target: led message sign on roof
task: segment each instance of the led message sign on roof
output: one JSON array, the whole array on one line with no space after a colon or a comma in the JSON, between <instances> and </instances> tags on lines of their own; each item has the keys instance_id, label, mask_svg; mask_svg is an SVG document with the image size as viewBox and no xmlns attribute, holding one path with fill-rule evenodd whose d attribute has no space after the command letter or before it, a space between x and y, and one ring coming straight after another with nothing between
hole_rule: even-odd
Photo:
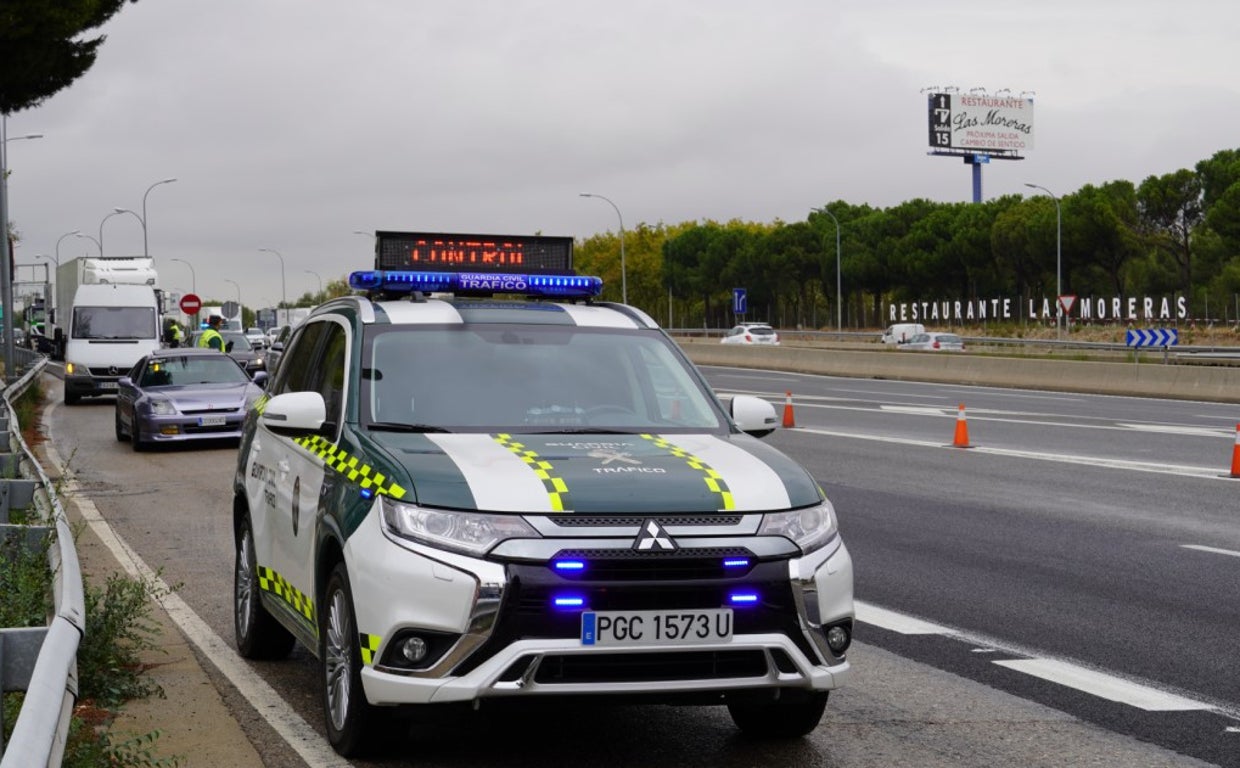
<instances>
[{"instance_id":1,"label":"led message sign on roof","mask_svg":"<svg viewBox=\"0 0 1240 768\"><path fill-rule=\"evenodd\" d=\"M375 268L381 270L409 270L471 272L571 273L573 238L566 237L432 233L380 231L376 233L376 251Z\"/></svg>"}]
</instances>

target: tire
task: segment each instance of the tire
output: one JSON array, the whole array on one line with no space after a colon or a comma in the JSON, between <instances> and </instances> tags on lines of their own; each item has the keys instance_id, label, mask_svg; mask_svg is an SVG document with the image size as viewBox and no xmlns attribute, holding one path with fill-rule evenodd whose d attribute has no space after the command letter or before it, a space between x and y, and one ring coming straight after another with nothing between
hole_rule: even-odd
<instances>
[{"instance_id":1,"label":"tire","mask_svg":"<svg viewBox=\"0 0 1240 768\"><path fill-rule=\"evenodd\" d=\"M387 719L384 712L366 702L361 680L361 661L358 634L350 584L345 566L343 562L336 565L329 577L322 601L322 625L320 629L320 656L323 679L322 695L328 740L337 753L345 757L354 757L375 745L375 739Z\"/></svg>"},{"instance_id":2,"label":"tire","mask_svg":"<svg viewBox=\"0 0 1240 768\"><path fill-rule=\"evenodd\" d=\"M122 428L119 408L115 412L114 422L115 424L115 437L118 442L125 442L127 438Z\"/></svg>"},{"instance_id":3,"label":"tire","mask_svg":"<svg viewBox=\"0 0 1240 768\"><path fill-rule=\"evenodd\" d=\"M251 525L247 517L244 523L236 549L234 576L234 624L236 645L241 656L248 659L269 660L284 658L291 652L295 641L294 636L266 611L261 602L259 578Z\"/></svg>"},{"instance_id":4,"label":"tire","mask_svg":"<svg viewBox=\"0 0 1240 768\"><path fill-rule=\"evenodd\" d=\"M145 450L149 447L147 443L142 440L140 436L140 429L137 418L136 411L131 411L131 418L130 439L132 446L134 452L141 452Z\"/></svg>"},{"instance_id":5,"label":"tire","mask_svg":"<svg viewBox=\"0 0 1240 768\"><path fill-rule=\"evenodd\" d=\"M70 392L65 392L64 397L64 401L65 405L70 406L78 405L80 403L81 399L79 395L68 393Z\"/></svg>"},{"instance_id":6,"label":"tire","mask_svg":"<svg viewBox=\"0 0 1240 768\"><path fill-rule=\"evenodd\" d=\"M761 702L748 701L728 703L728 709L734 723L745 735L760 739L787 739L801 737L813 731L821 720L828 700L828 692L810 692L783 690L780 698Z\"/></svg>"}]
</instances>

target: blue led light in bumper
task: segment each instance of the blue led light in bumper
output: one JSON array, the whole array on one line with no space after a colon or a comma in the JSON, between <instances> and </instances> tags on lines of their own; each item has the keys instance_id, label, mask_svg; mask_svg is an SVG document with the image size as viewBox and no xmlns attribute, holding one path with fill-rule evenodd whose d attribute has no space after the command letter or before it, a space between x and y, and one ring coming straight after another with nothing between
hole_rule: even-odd
<instances>
[{"instance_id":1,"label":"blue led light in bumper","mask_svg":"<svg viewBox=\"0 0 1240 768\"><path fill-rule=\"evenodd\" d=\"M560 595L553 598L553 603L556 608L565 609L573 609L585 607L585 598L579 595Z\"/></svg>"},{"instance_id":2,"label":"blue led light in bumper","mask_svg":"<svg viewBox=\"0 0 1240 768\"><path fill-rule=\"evenodd\" d=\"M435 272L373 270L352 272L349 277L349 287L356 290L373 291L379 290L395 293L449 292L458 293L510 294L555 298L585 298L598 296L602 289L602 278L590 276L562 275L534 275L499 273Z\"/></svg>"},{"instance_id":3,"label":"blue led light in bumper","mask_svg":"<svg viewBox=\"0 0 1240 768\"><path fill-rule=\"evenodd\" d=\"M750 562L748 558L726 558L723 562L723 566L728 569L739 568L744 568L749 566Z\"/></svg>"},{"instance_id":4,"label":"blue led light in bumper","mask_svg":"<svg viewBox=\"0 0 1240 768\"><path fill-rule=\"evenodd\" d=\"M578 560L562 560L554 562L553 566L556 571L563 572L578 573L584 571L586 562Z\"/></svg>"},{"instance_id":5,"label":"blue led light in bumper","mask_svg":"<svg viewBox=\"0 0 1240 768\"><path fill-rule=\"evenodd\" d=\"M733 605L753 605L758 603L759 597L756 592L734 592L729 595L729 603Z\"/></svg>"}]
</instances>

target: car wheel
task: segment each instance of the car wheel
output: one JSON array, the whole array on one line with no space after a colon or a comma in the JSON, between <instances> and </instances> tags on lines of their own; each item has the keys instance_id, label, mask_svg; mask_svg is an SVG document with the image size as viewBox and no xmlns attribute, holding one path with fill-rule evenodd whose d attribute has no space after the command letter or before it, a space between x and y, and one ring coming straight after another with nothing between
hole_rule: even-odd
<instances>
[{"instance_id":1,"label":"car wheel","mask_svg":"<svg viewBox=\"0 0 1240 768\"><path fill-rule=\"evenodd\" d=\"M141 439L139 422L137 418L136 411L131 411L130 434L130 439L134 452L142 452L149 446Z\"/></svg>"},{"instance_id":2,"label":"car wheel","mask_svg":"<svg viewBox=\"0 0 1240 768\"><path fill-rule=\"evenodd\" d=\"M745 735L762 739L781 739L801 737L813 731L820 721L828 700L828 692L809 692L782 690L779 699L757 702L751 700L728 703L728 709L734 723Z\"/></svg>"},{"instance_id":3,"label":"car wheel","mask_svg":"<svg viewBox=\"0 0 1240 768\"><path fill-rule=\"evenodd\" d=\"M79 395L73 394L65 391L64 398L64 403L69 406L71 406L79 404L81 399Z\"/></svg>"},{"instance_id":4,"label":"car wheel","mask_svg":"<svg viewBox=\"0 0 1240 768\"><path fill-rule=\"evenodd\" d=\"M234 580L234 617L235 639L240 656L250 659L279 659L288 655L295 642L294 636L271 616L263 606L260 597L260 585L252 529L248 517L244 523L236 549Z\"/></svg>"},{"instance_id":5,"label":"car wheel","mask_svg":"<svg viewBox=\"0 0 1240 768\"><path fill-rule=\"evenodd\" d=\"M381 713L366 702L361 680L361 656L350 585L345 565L342 561L335 566L327 583L322 604L325 608L320 629L320 654L323 678L323 699L328 739L336 752L346 757L356 756L367 746L373 745L370 735L377 732Z\"/></svg>"},{"instance_id":6,"label":"car wheel","mask_svg":"<svg viewBox=\"0 0 1240 768\"><path fill-rule=\"evenodd\" d=\"M120 412L119 407L115 412L114 422L115 424L115 437L118 442L123 442L127 439L122 427Z\"/></svg>"}]
</instances>

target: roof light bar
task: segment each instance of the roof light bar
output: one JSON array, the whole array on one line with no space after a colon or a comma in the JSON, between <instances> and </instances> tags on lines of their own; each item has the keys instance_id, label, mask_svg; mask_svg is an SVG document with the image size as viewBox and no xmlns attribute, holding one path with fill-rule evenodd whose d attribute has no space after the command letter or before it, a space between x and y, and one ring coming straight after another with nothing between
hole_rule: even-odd
<instances>
[{"instance_id":1,"label":"roof light bar","mask_svg":"<svg viewBox=\"0 0 1240 768\"><path fill-rule=\"evenodd\" d=\"M599 277L568 275L540 275L458 272L432 272L377 270L352 272L348 278L351 289L397 293L447 292L456 293L514 294L552 298L585 298L598 296L602 289L602 281Z\"/></svg>"}]
</instances>

